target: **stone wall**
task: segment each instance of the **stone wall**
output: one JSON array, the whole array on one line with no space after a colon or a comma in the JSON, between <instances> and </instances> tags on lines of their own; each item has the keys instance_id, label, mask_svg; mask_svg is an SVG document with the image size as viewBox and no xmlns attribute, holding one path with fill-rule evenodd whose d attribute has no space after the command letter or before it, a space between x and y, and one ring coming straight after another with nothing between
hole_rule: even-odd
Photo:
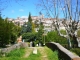
<instances>
[{"instance_id":1,"label":"stone wall","mask_svg":"<svg viewBox=\"0 0 80 60\"><path fill-rule=\"evenodd\" d=\"M4 54L8 53L13 50L21 48L26 48L27 46L27 44L22 42L21 43L15 44L7 48L4 48L0 49L0 55L6 55Z\"/></svg>"},{"instance_id":2,"label":"stone wall","mask_svg":"<svg viewBox=\"0 0 80 60\"><path fill-rule=\"evenodd\" d=\"M58 43L52 42L48 43L46 43L46 46L53 50L53 51L56 50L58 51L58 54L59 60L61 59L62 60L80 60L80 57L73 53L68 50L62 46Z\"/></svg>"}]
</instances>

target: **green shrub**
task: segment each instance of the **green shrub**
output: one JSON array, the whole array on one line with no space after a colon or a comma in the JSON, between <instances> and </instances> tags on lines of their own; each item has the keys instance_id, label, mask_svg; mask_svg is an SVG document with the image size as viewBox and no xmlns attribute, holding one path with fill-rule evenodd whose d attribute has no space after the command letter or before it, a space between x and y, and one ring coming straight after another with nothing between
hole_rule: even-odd
<instances>
[{"instance_id":1,"label":"green shrub","mask_svg":"<svg viewBox=\"0 0 80 60\"><path fill-rule=\"evenodd\" d=\"M69 50L73 52L80 56L80 48L73 48Z\"/></svg>"},{"instance_id":2,"label":"green shrub","mask_svg":"<svg viewBox=\"0 0 80 60\"><path fill-rule=\"evenodd\" d=\"M25 53L24 50L25 49L18 49L14 50L7 54L6 57L20 57Z\"/></svg>"},{"instance_id":3,"label":"green shrub","mask_svg":"<svg viewBox=\"0 0 80 60\"><path fill-rule=\"evenodd\" d=\"M67 49L69 49L69 48L68 44L60 44Z\"/></svg>"},{"instance_id":4,"label":"green shrub","mask_svg":"<svg viewBox=\"0 0 80 60\"><path fill-rule=\"evenodd\" d=\"M57 50L53 51L49 48L45 47L47 54L48 59L51 60L59 60L58 57L58 51Z\"/></svg>"},{"instance_id":5,"label":"green shrub","mask_svg":"<svg viewBox=\"0 0 80 60\"><path fill-rule=\"evenodd\" d=\"M46 37L46 42L53 42L51 41L56 42L62 44L67 44L67 39L58 35L57 31L52 31L48 33Z\"/></svg>"},{"instance_id":6,"label":"green shrub","mask_svg":"<svg viewBox=\"0 0 80 60\"><path fill-rule=\"evenodd\" d=\"M34 41L36 37L36 33L28 32L29 33L25 33L22 35L22 39L25 39L26 42L30 41Z\"/></svg>"}]
</instances>

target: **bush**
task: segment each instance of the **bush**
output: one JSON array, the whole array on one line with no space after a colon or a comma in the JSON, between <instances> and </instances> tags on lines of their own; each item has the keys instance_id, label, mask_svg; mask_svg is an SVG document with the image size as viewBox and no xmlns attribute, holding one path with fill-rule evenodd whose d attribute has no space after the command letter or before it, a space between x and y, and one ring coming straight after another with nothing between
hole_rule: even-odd
<instances>
[{"instance_id":1,"label":"bush","mask_svg":"<svg viewBox=\"0 0 80 60\"><path fill-rule=\"evenodd\" d=\"M11 34L11 39L10 43L13 44L16 42L17 37L18 36L14 33Z\"/></svg>"},{"instance_id":2,"label":"bush","mask_svg":"<svg viewBox=\"0 0 80 60\"><path fill-rule=\"evenodd\" d=\"M24 53L24 49L17 49L13 51L12 51L5 56L9 57L14 56L14 57L18 56L16 57L21 57Z\"/></svg>"},{"instance_id":3,"label":"bush","mask_svg":"<svg viewBox=\"0 0 80 60\"><path fill-rule=\"evenodd\" d=\"M80 56L80 48L73 48L69 50L73 52Z\"/></svg>"},{"instance_id":4,"label":"bush","mask_svg":"<svg viewBox=\"0 0 80 60\"><path fill-rule=\"evenodd\" d=\"M67 39L58 35L57 31L52 31L48 33L46 37L46 42L52 42L52 41L62 44L67 44Z\"/></svg>"},{"instance_id":5,"label":"bush","mask_svg":"<svg viewBox=\"0 0 80 60\"><path fill-rule=\"evenodd\" d=\"M22 39L25 39L26 42L34 41L36 37L36 33L28 32L29 33L25 33L22 35Z\"/></svg>"}]
</instances>

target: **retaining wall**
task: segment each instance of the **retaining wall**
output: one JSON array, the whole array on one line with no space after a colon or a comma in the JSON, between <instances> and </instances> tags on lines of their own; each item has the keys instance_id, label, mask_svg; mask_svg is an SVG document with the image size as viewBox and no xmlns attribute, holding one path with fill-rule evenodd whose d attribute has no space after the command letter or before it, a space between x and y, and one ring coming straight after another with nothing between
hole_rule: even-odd
<instances>
[{"instance_id":1,"label":"retaining wall","mask_svg":"<svg viewBox=\"0 0 80 60\"><path fill-rule=\"evenodd\" d=\"M0 49L0 55L5 56L6 53L8 53L13 50L21 48L26 48L27 46L27 44L22 42L21 42L17 44L15 44L7 48L4 48Z\"/></svg>"},{"instance_id":2,"label":"retaining wall","mask_svg":"<svg viewBox=\"0 0 80 60\"><path fill-rule=\"evenodd\" d=\"M53 51L56 50L58 51L58 54L59 60L80 60L80 57L77 55L71 52L62 46L58 43L52 42L48 43L46 43L46 46L53 50Z\"/></svg>"}]
</instances>

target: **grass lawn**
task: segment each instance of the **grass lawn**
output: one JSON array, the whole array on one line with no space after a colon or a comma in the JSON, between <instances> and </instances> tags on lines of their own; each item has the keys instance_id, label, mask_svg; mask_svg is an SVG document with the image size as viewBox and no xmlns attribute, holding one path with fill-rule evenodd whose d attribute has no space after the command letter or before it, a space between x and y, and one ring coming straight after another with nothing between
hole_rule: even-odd
<instances>
[{"instance_id":1,"label":"grass lawn","mask_svg":"<svg viewBox=\"0 0 80 60\"><path fill-rule=\"evenodd\" d=\"M11 53L6 54L6 56L4 57L0 57L0 60L21 60L21 58L24 54L25 53L25 49L16 49L16 50L9 52Z\"/></svg>"},{"instance_id":2,"label":"grass lawn","mask_svg":"<svg viewBox=\"0 0 80 60\"><path fill-rule=\"evenodd\" d=\"M47 58L47 60L58 60L58 55L57 55L57 51L54 51L54 52L50 49L46 47L41 47L40 49L39 47L36 47L38 51L37 54L34 54L32 52L34 48L16 49L16 50L12 51L10 53L7 54L6 55L5 57L0 57L0 60L44 60L45 58ZM30 52L30 53L28 57L24 57L25 55L26 54ZM29 50L26 52L26 50ZM46 55L46 57L45 56ZM32 49L32 50L31 49ZM30 50L31 50L31 51ZM42 51L43 51L43 52ZM42 53L41 52L42 52Z\"/></svg>"},{"instance_id":3,"label":"grass lawn","mask_svg":"<svg viewBox=\"0 0 80 60\"><path fill-rule=\"evenodd\" d=\"M58 57L58 52L56 51L53 52L52 50L46 47L45 48L45 52L46 50L48 60L59 60Z\"/></svg>"},{"instance_id":4,"label":"grass lawn","mask_svg":"<svg viewBox=\"0 0 80 60\"><path fill-rule=\"evenodd\" d=\"M39 51L38 50L37 54L35 54L31 53L29 57L25 59L28 60L41 60L41 55Z\"/></svg>"}]
</instances>

